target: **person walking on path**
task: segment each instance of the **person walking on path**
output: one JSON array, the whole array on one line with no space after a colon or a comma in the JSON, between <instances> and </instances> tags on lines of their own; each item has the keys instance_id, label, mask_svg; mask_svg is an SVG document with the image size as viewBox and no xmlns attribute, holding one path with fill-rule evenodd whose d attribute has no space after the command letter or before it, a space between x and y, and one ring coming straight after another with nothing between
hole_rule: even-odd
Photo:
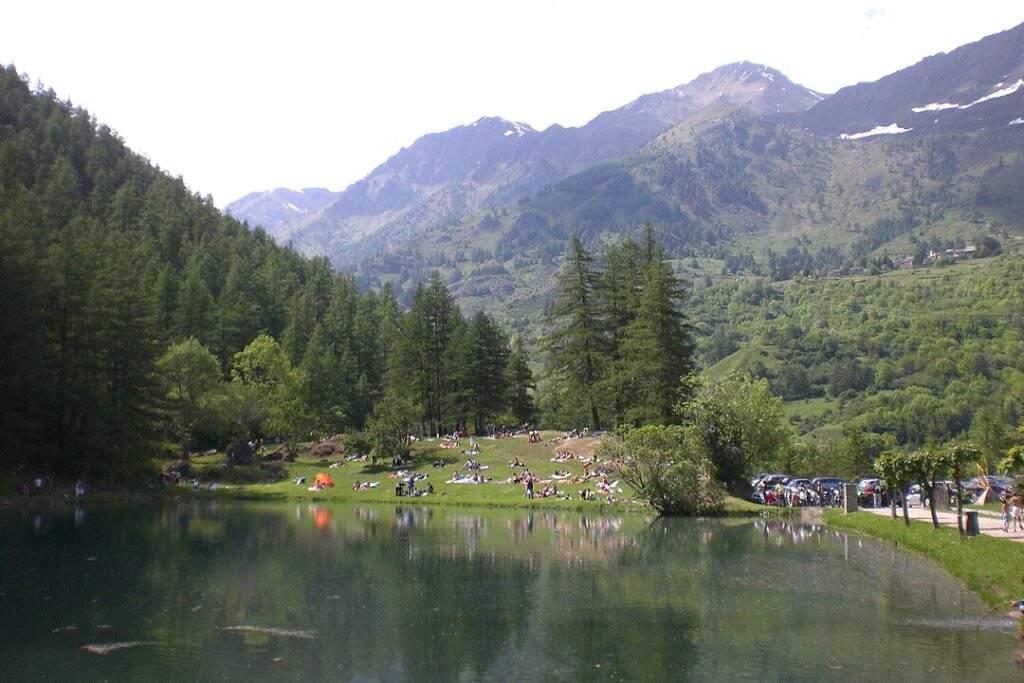
<instances>
[{"instance_id":1,"label":"person walking on path","mask_svg":"<svg viewBox=\"0 0 1024 683\"><path fill-rule=\"evenodd\" d=\"M1009 527L1011 519L1011 514L1009 502L1004 495L1002 499L1001 516L1004 532L1009 533Z\"/></svg>"},{"instance_id":2,"label":"person walking on path","mask_svg":"<svg viewBox=\"0 0 1024 683\"><path fill-rule=\"evenodd\" d=\"M1024 521L1022 521L1022 506L1024 506L1024 500L1019 492L1015 492L1010 502L1010 512L1012 519L1011 523L1015 532L1017 529L1024 530Z\"/></svg>"}]
</instances>

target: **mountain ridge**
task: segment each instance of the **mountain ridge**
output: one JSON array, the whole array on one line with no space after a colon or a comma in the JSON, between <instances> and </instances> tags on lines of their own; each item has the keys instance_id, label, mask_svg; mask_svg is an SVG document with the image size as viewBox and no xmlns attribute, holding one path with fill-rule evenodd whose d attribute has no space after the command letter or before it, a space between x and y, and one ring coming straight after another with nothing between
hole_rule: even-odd
<instances>
[{"instance_id":1,"label":"mountain ridge","mask_svg":"<svg viewBox=\"0 0 1024 683\"><path fill-rule=\"evenodd\" d=\"M899 129L921 132L960 132L988 127L1004 126L1024 112L1024 23L945 53L928 56L916 63L873 82L846 86L812 109L788 117L793 123L821 135L832 136L856 134L895 124ZM1016 85L1012 92L1005 92Z\"/></svg>"},{"instance_id":2,"label":"mountain ridge","mask_svg":"<svg viewBox=\"0 0 1024 683\"><path fill-rule=\"evenodd\" d=\"M381 230L400 235L455 222L475 212L515 201L595 164L628 153L698 110L724 102L742 105L764 114L789 113L805 109L822 99L823 95L793 83L777 70L747 62L735 62L703 74L685 84L640 97L617 109L600 113L582 127L568 128L555 124L542 131L498 117L483 117L472 123L420 137L408 147L403 147L363 178L306 213L295 215L279 209L274 214L260 214L248 207L260 206L259 192L226 207L233 216L263 226L278 240L289 242L306 254L327 254L336 265L351 264L367 254L362 249L350 256L353 244ZM279 190L264 194L266 203L283 205Z\"/></svg>"}]
</instances>

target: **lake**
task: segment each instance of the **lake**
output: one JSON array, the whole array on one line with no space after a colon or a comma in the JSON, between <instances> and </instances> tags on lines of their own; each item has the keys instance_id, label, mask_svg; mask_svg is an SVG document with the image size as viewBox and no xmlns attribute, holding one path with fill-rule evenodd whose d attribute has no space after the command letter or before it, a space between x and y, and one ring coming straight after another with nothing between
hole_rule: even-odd
<instances>
[{"instance_id":1,"label":"lake","mask_svg":"<svg viewBox=\"0 0 1024 683\"><path fill-rule=\"evenodd\" d=\"M657 519L539 511L370 505L249 504L198 501L169 505L0 512L0 662L4 681L661 681L700 680L817 681L1020 681L1024 670L1012 662L1018 647L1013 621L985 615L981 601L930 562L874 542L821 527L772 521Z\"/></svg>"}]
</instances>

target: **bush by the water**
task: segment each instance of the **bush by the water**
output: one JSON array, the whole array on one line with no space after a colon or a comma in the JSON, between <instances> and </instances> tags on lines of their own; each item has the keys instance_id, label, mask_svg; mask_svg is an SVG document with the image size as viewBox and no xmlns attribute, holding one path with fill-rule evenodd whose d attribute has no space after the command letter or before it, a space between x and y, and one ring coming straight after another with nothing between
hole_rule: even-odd
<instances>
[{"instance_id":1,"label":"bush by the water","mask_svg":"<svg viewBox=\"0 0 1024 683\"><path fill-rule=\"evenodd\" d=\"M700 442L692 430L685 427L650 425L625 431L621 436L607 440L602 446L603 457L617 461L622 479L662 515L698 515L719 513L723 508L725 492L723 486L712 477L713 465L705 454Z\"/></svg>"}]
</instances>

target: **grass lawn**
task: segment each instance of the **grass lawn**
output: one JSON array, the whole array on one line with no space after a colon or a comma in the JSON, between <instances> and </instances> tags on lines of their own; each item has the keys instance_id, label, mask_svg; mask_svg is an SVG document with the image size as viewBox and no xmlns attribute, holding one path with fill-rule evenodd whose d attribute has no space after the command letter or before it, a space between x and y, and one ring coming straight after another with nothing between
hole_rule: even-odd
<instances>
[{"instance_id":1,"label":"grass lawn","mask_svg":"<svg viewBox=\"0 0 1024 683\"><path fill-rule=\"evenodd\" d=\"M286 479L272 483L261 482L258 466L225 469L223 455L203 455L191 459L201 481L200 491L192 495L190 482L183 482L176 492L199 497L282 500L389 502L415 500L417 504L551 508L585 510L612 508L618 511L653 512L647 505L637 502L635 492L622 482L610 466L607 478L616 491L610 496L597 490L600 477L584 481L584 470L580 457L596 455L601 438L589 437L563 440L561 432L541 432L541 443L529 444L525 435L502 439L478 438L480 452L472 458L487 468L478 472L488 481L479 484L448 483L456 473L468 475L474 472L466 468L470 438L458 439L458 448L444 450L438 440L416 442L411 463L401 471L427 475L426 479L415 482L420 491L433 484L433 495L396 498L397 470L389 465L350 461L341 452L322 458L300 456L294 463L287 463ZM504 483L513 475L524 471L523 467L509 468L508 461L519 460L541 482L535 482L535 498L527 500L524 484ZM765 507L727 496L723 512L728 515L747 516L761 514ZM317 491L308 491L318 473L328 473L336 485ZM556 487L560 496L540 497L546 482ZM353 490L356 482L377 482L377 487L361 491ZM550 461L559 452L574 454L574 458L563 462ZM570 479L555 480L550 477L557 471L570 472ZM579 495L584 488L597 495L595 499L585 500ZM207 490L206 483L212 480L218 482L216 491ZM590 466L590 472L600 471L605 463ZM444 460L444 466L434 468L434 461ZM295 484L296 478L305 478L305 483Z\"/></svg>"},{"instance_id":2,"label":"grass lawn","mask_svg":"<svg viewBox=\"0 0 1024 683\"><path fill-rule=\"evenodd\" d=\"M977 593L990 605L994 606L1024 597L1024 544L988 536L978 536L961 540L956 529L946 528L934 529L929 523L916 521L907 528L902 521L863 512L847 515L837 510L825 510L823 517L825 522L831 526L864 533L895 544L933 559Z\"/></svg>"},{"instance_id":3,"label":"grass lawn","mask_svg":"<svg viewBox=\"0 0 1024 683\"><path fill-rule=\"evenodd\" d=\"M427 475L425 479L415 483L418 491L433 485L433 494L415 497L416 502L484 506L519 506L591 509L609 505L609 495L596 490L600 477L584 481L584 468L579 458L596 454L601 439L591 437L563 440L560 432L542 432L540 444L530 444L525 435L502 439L477 438L481 452L471 458L486 468L477 473L489 481L480 484L450 483L456 473L470 475L475 472L466 468L470 438L459 439L456 448L443 449L440 440L426 440L415 443L409 466L400 469L392 468L390 464L352 461L339 452L324 458L301 456L293 463L286 463L286 479L273 483L253 482L258 475L257 467L223 468L224 455L209 455L192 458L202 482L198 495L266 499L296 499L334 501L394 502L399 472ZM638 507L634 492L623 484L615 485L619 478L610 467L606 479L615 487L610 499L615 506ZM522 467L510 468L507 462L516 458L537 478L534 500L527 500L524 484L507 482L513 475L525 471ZM318 473L330 474L335 486L317 491L308 491ZM558 493L568 498L539 496L546 485L557 487ZM564 462L551 462L558 451L572 453L575 458ZM375 487L361 492L353 489L356 482L377 482ZM598 495L595 500L581 500L580 493L585 489ZM569 472L570 479L556 480L551 477L556 471ZM217 491L209 492L204 484L209 480L217 480ZM604 463L590 466L590 472L601 471ZM304 484L295 484L296 478L305 478ZM443 467L434 467L435 461L443 461ZM190 487L190 482L180 486Z\"/></svg>"}]
</instances>

